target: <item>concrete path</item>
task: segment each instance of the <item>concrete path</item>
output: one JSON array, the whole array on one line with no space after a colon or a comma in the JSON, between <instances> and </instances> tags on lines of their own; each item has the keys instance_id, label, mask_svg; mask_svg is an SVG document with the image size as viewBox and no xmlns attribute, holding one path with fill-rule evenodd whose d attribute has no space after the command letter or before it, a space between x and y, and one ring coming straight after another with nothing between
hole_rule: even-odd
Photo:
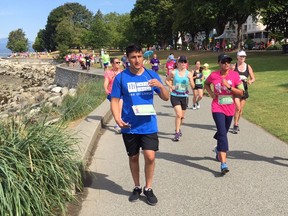
<instances>
[{"instance_id":1,"label":"concrete path","mask_svg":"<svg viewBox=\"0 0 288 216\"><path fill-rule=\"evenodd\" d=\"M159 201L156 206L149 206L144 196L136 203L129 203L128 198L134 186L128 165L128 161L121 135L117 134L113 131L114 119L109 122L98 142L96 151L89 169L91 180L90 184L85 188L87 195L83 201L81 210L76 214L82 216L136 216L148 215L157 216L216 215L262 215L288 215L288 145L269 134L257 126L250 123L242 118L240 122L240 133L236 135L229 133L230 150L228 154L228 163L230 172L224 176L220 175L220 164L215 159L215 154L212 150L217 142L212 138L216 129L211 115L210 108L211 99L206 97L201 102L201 108L197 110L187 109L184 124L182 128L183 136L179 142L173 142L174 126L174 112L170 102L164 102L156 95L155 106L158 114L160 149L157 155L153 189ZM141 174L142 186L144 185L143 164L144 166L143 155L141 155Z\"/></svg>"}]
</instances>

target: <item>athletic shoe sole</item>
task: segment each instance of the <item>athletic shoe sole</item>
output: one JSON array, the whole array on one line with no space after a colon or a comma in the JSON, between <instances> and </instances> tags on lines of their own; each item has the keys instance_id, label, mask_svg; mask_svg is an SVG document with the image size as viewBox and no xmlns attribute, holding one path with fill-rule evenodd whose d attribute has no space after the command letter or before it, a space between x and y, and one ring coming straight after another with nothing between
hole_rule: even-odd
<instances>
[{"instance_id":1,"label":"athletic shoe sole","mask_svg":"<svg viewBox=\"0 0 288 216\"><path fill-rule=\"evenodd\" d=\"M229 169L227 168L223 169L222 168L221 173L224 175L229 172Z\"/></svg>"}]
</instances>

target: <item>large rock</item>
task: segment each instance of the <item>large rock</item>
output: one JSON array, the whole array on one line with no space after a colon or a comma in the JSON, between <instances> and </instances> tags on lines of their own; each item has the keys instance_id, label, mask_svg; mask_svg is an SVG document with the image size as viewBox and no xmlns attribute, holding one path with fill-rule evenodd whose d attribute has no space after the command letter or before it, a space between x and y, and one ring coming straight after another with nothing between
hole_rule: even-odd
<instances>
[{"instance_id":1,"label":"large rock","mask_svg":"<svg viewBox=\"0 0 288 216\"><path fill-rule=\"evenodd\" d=\"M55 65L40 64L34 65L26 63L11 62L8 60L2 60L1 58L0 63L0 115L5 115L6 117L7 113L19 112L23 109L30 108L30 115L38 114L41 106L37 106L42 104L47 107L56 106L60 106L64 97L68 94L72 96L76 95L76 89L69 89L66 87L59 87L54 84L54 78L56 69Z\"/></svg>"}]
</instances>

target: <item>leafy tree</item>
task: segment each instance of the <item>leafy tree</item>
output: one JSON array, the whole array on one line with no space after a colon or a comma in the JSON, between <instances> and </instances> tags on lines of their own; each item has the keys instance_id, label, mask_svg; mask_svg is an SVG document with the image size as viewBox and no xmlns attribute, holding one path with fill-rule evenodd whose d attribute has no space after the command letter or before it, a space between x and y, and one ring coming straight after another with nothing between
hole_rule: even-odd
<instances>
[{"instance_id":1,"label":"leafy tree","mask_svg":"<svg viewBox=\"0 0 288 216\"><path fill-rule=\"evenodd\" d=\"M90 48L93 49L105 47L109 46L111 43L111 36L104 19L104 15L102 14L100 10L99 9L93 18L93 19L91 23L90 30L85 32L82 38L85 45Z\"/></svg>"},{"instance_id":2,"label":"leafy tree","mask_svg":"<svg viewBox=\"0 0 288 216\"><path fill-rule=\"evenodd\" d=\"M158 3L155 9L156 9L155 14L157 22L157 23L155 27L156 40L161 47L165 47L169 45L171 42L172 37L173 39L173 31L172 27L173 25L175 12L175 8L174 1L170 0L161 0L163 1L158 1Z\"/></svg>"},{"instance_id":3,"label":"leafy tree","mask_svg":"<svg viewBox=\"0 0 288 216\"><path fill-rule=\"evenodd\" d=\"M24 52L28 51L28 40L29 39L25 38L25 34L22 29L18 29L14 31L12 31L9 33L8 42L6 47L9 49L13 52Z\"/></svg>"},{"instance_id":4,"label":"leafy tree","mask_svg":"<svg viewBox=\"0 0 288 216\"><path fill-rule=\"evenodd\" d=\"M57 34L56 35L55 41L56 41L58 45L65 45L69 47L72 47L75 43L74 44L74 39L76 38L75 34L74 25L72 21L69 17L66 17L57 25L56 30Z\"/></svg>"},{"instance_id":5,"label":"leafy tree","mask_svg":"<svg viewBox=\"0 0 288 216\"><path fill-rule=\"evenodd\" d=\"M76 41L76 46L81 47L81 39L82 35L86 30L90 28L90 24L93 14L84 6L78 3L67 3L51 11L48 17L44 32L43 39L45 42L45 49L54 51L59 44L58 40L60 40L60 36L57 36L57 28L59 30L61 29L56 27L62 22L62 27L66 21L67 24L70 20L71 22L68 28L74 28L78 34L74 35L73 41ZM63 30L62 32L59 34L63 34Z\"/></svg>"},{"instance_id":6,"label":"leafy tree","mask_svg":"<svg viewBox=\"0 0 288 216\"><path fill-rule=\"evenodd\" d=\"M235 21L237 25L236 34L237 37L236 44L237 47L240 48L240 43L242 39L242 26L246 21L249 15L257 15L261 7L265 7L266 3L262 1L252 0L244 0L240 1L236 0L231 0L228 5L229 9L233 12L230 15L230 20L231 22Z\"/></svg>"},{"instance_id":7,"label":"leafy tree","mask_svg":"<svg viewBox=\"0 0 288 216\"><path fill-rule=\"evenodd\" d=\"M282 37L288 38L288 4L287 0L276 0L274 1L270 1L268 6L262 10L261 9L261 13L260 13L263 18L262 20L264 25L267 25L266 29L274 34L278 34L282 35Z\"/></svg>"},{"instance_id":8,"label":"leafy tree","mask_svg":"<svg viewBox=\"0 0 288 216\"><path fill-rule=\"evenodd\" d=\"M43 39L44 29L40 29L35 40L34 44L32 46L34 50L40 52L45 51L45 43Z\"/></svg>"},{"instance_id":9,"label":"leafy tree","mask_svg":"<svg viewBox=\"0 0 288 216\"><path fill-rule=\"evenodd\" d=\"M105 15L103 18L104 18L104 22L106 27L109 32L110 38L110 46L113 47L118 47L120 36L121 34L120 29L121 31L121 26L119 20L118 20L120 15L119 14L114 12L115 13L110 13Z\"/></svg>"},{"instance_id":10,"label":"leafy tree","mask_svg":"<svg viewBox=\"0 0 288 216\"><path fill-rule=\"evenodd\" d=\"M229 19L229 14L231 14L230 10L227 7L227 2L219 0L196 0L192 1L186 0L176 0L175 19L173 26L174 32L181 32L182 40L184 42L184 33L190 33L193 39L198 32L205 31L207 36L212 29L216 28L217 32L223 32L227 23Z\"/></svg>"},{"instance_id":11,"label":"leafy tree","mask_svg":"<svg viewBox=\"0 0 288 216\"><path fill-rule=\"evenodd\" d=\"M118 19L119 23L118 22L117 30L120 34L119 33L118 44L117 46L122 50L126 47L133 41L135 41L135 35L130 33L134 31L133 26L130 18L130 14L122 14L124 15L120 15Z\"/></svg>"},{"instance_id":12,"label":"leafy tree","mask_svg":"<svg viewBox=\"0 0 288 216\"><path fill-rule=\"evenodd\" d=\"M155 9L160 0L138 0L134 6L130 14L131 15L131 19L134 30L133 32L130 32L135 35L136 41L138 44L143 44L148 46L152 45L156 43L156 35L155 30L157 26L157 20L155 14L158 12Z\"/></svg>"},{"instance_id":13,"label":"leafy tree","mask_svg":"<svg viewBox=\"0 0 288 216\"><path fill-rule=\"evenodd\" d=\"M121 15L117 13L113 12L115 13L109 13L103 16L103 20L105 24L105 26L108 31L107 35L105 36L106 38L106 42L110 44L108 46L116 48L120 48L121 50L134 40L133 34L130 33L134 31L133 30L130 16L128 13Z\"/></svg>"}]
</instances>

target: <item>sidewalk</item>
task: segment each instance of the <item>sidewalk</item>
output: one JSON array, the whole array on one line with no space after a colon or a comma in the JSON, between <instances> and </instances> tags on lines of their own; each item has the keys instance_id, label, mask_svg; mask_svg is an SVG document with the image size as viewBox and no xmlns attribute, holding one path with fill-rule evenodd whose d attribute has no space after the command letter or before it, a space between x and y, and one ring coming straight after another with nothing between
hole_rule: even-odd
<instances>
[{"instance_id":1,"label":"sidewalk","mask_svg":"<svg viewBox=\"0 0 288 216\"><path fill-rule=\"evenodd\" d=\"M114 123L113 119L109 121L103 134L98 141L97 148L89 169L90 182L85 189L86 193L80 212L69 215L92 216L115 216L120 215L127 216L142 215L164 216L213 215L284 215L288 214L287 204L288 200L288 148L287 144L277 139L257 126L250 123L242 118L240 122L240 132L236 135L229 133L230 150L228 154L228 163L230 171L223 178L220 174L220 163L215 161L215 154L212 150L217 142L212 138L216 130L210 110L211 99L206 97L201 102L201 108L197 110L191 110L192 95L190 98L190 107L187 111L182 129L183 136L179 142L173 142L174 128L174 112L170 102L163 101L155 95L155 105L158 115L160 149L156 156L156 167L153 185L153 189L159 201L155 207L147 205L144 195L137 203L129 203L128 198L134 186L130 172L127 157L121 135L115 133L113 129ZM142 187L144 184L143 168L144 164L143 157L141 154L141 173Z\"/></svg>"}]
</instances>

